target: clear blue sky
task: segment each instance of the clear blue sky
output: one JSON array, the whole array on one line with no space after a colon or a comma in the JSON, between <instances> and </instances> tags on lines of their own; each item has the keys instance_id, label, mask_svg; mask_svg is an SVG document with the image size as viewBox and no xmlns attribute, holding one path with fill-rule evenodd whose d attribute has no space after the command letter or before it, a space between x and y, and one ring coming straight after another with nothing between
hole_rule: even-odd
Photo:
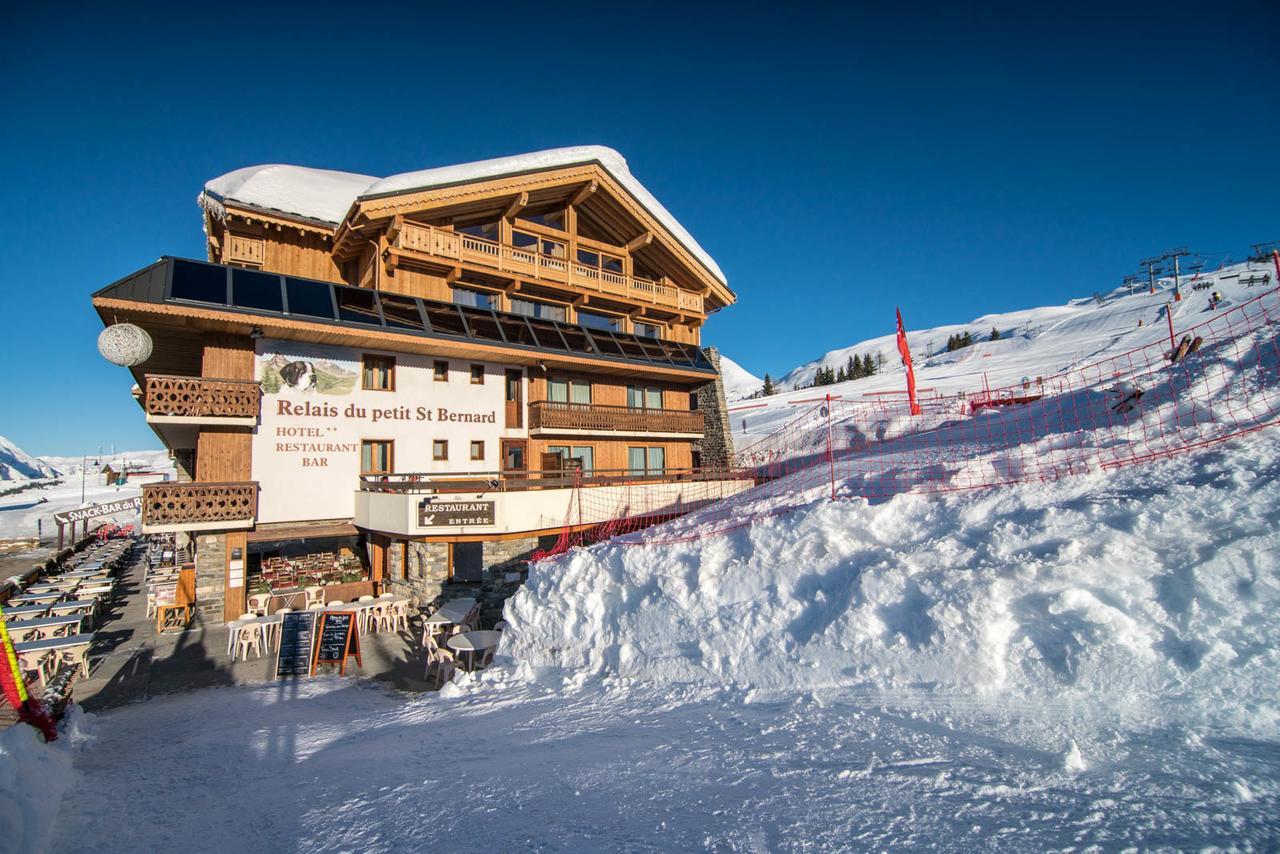
<instances>
[{"instance_id":1,"label":"clear blue sky","mask_svg":"<svg viewBox=\"0 0 1280 854\"><path fill-rule=\"evenodd\" d=\"M5 393L0 432L33 453L72 454L114 442L121 449L159 447L128 392L131 377L98 357L90 292L164 254L204 257L196 194L206 179L247 164L285 162L379 175L562 145L600 143L620 149L637 175L720 262L741 302L711 319L704 337L754 372L776 375L833 348L891 331L896 304L912 329L967 320L983 313L1058 302L1115 286L1139 258L1182 243L1208 253L1280 238L1277 95L1280 78L1280 16L1275 3L1054 4L897 4L891 9L618 4L366 4L327 14L320 3L287 12L268 2L231 11L217 4L103 9L21 4L8 11L3 36L0 239L7 334L0 338Z\"/></svg>"}]
</instances>

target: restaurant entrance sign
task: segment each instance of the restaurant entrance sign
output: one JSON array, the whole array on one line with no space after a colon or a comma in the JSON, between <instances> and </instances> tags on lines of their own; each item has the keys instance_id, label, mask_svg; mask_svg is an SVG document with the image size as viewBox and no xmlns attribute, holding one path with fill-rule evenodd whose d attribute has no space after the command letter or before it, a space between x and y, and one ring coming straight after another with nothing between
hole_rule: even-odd
<instances>
[{"instance_id":1,"label":"restaurant entrance sign","mask_svg":"<svg viewBox=\"0 0 1280 854\"><path fill-rule=\"evenodd\" d=\"M419 505L419 518L418 523L420 527L446 527L495 525L496 521L495 501L437 501L423 500Z\"/></svg>"}]
</instances>

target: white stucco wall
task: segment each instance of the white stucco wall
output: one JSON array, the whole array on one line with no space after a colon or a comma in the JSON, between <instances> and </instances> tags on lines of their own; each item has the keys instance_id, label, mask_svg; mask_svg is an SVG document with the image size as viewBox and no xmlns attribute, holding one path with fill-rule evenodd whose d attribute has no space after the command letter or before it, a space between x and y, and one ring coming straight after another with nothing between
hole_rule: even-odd
<instances>
[{"instance_id":1,"label":"white stucco wall","mask_svg":"<svg viewBox=\"0 0 1280 854\"><path fill-rule=\"evenodd\" d=\"M504 428L504 365L486 362L484 384L471 384L469 365L482 363L451 359L448 383L433 380L434 358L263 339L257 341L256 377L272 376L264 388L260 420L252 440L252 472L260 486L259 523L352 517L360 466L361 440L390 440L394 442L394 469L399 472L451 472L500 469L500 439L527 436L527 430ZM361 390L361 356L365 353L395 356L395 391ZM292 362L306 363L318 378L316 385L297 389L286 384L274 389L281 366ZM432 460L432 442L438 438L449 441L449 460ZM484 461L470 460L470 441L484 440ZM481 420L448 420L457 416Z\"/></svg>"}]
</instances>

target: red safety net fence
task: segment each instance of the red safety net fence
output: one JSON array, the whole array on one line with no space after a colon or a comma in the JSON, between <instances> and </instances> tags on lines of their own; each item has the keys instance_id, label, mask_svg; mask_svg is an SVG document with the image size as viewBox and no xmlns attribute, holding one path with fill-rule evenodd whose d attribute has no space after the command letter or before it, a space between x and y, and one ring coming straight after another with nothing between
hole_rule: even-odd
<instances>
[{"instance_id":1,"label":"red safety net fence","mask_svg":"<svg viewBox=\"0 0 1280 854\"><path fill-rule=\"evenodd\" d=\"M911 416L907 399L875 395L856 401L822 397L774 432L736 451L732 467L674 481L581 487L570 501L564 531L555 545L534 559L555 556L574 546L607 540L630 545L680 542L722 533L821 499L860 496L877 501L903 493L940 493L1050 480L1170 457L1225 441L1273 424L1280 415L1280 345L1277 341L1280 288L1154 341L1150 325L1133 330L1150 341L1127 352L1013 386L920 398L921 414Z\"/></svg>"}]
</instances>

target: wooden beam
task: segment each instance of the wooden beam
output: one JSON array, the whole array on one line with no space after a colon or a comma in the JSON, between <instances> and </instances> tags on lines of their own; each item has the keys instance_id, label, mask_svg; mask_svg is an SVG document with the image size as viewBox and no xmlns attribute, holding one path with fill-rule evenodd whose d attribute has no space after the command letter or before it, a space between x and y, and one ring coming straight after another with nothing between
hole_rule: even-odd
<instances>
[{"instance_id":1,"label":"wooden beam","mask_svg":"<svg viewBox=\"0 0 1280 854\"><path fill-rule=\"evenodd\" d=\"M455 265L445 275L444 279L446 284L450 284L459 279L462 272L461 266Z\"/></svg>"},{"instance_id":2,"label":"wooden beam","mask_svg":"<svg viewBox=\"0 0 1280 854\"><path fill-rule=\"evenodd\" d=\"M503 214L503 218L510 219L514 217L527 206L529 195L527 191L522 191L508 206Z\"/></svg>"},{"instance_id":3,"label":"wooden beam","mask_svg":"<svg viewBox=\"0 0 1280 854\"><path fill-rule=\"evenodd\" d=\"M576 206L581 204L585 201L598 190L599 184L598 180L593 179L579 190L569 202L569 206Z\"/></svg>"},{"instance_id":4,"label":"wooden beam","mask_svg":"<svg viewBox=\"0 0 1280 854\"><path fill-rule=\"evenodd\" d=\"M641 248L649 245L653 239L653 233L650 231L646 231L626 244L625 249L629 252L633 252Z\"/></svg>"},{"instance_id":5,"label":"wooden beam","mask_svg":"<svg viewBox=\"0 0 1280 854\"><path fill-rule=\"evenodd\" d=\"M396 214L393 218L386 233L386 239L389 244L395 243L402 230L404 221L402 215Z\"/></svg>"}]
</instances>

